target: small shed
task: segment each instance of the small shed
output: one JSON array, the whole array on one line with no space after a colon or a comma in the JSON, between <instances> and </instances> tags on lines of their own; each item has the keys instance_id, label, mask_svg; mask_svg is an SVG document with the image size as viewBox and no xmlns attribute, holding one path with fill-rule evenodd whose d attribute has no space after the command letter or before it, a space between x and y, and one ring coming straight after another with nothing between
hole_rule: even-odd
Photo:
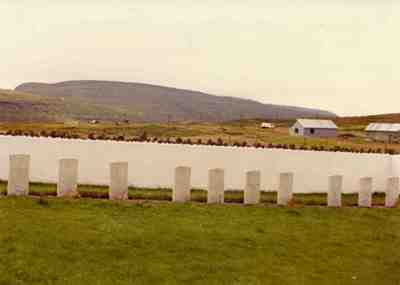
<instances>
[{"instance_id":1,"label":"small shed","mask_svg":"<svg viewBox=\"0 0 400 285\"><path fill-rule=\"evenodd\" d=\"M400 123L371 123L365 129L367 137L371 139L376 141L387 142L391 143L392 142L400 142Z\"/></svg>"},{"instance_id":2,"label":"small shed","mask_svg":"<svg viewBox=\"0 0 400 285\"><path fill-rule=\"evenodd\" d=\"M289 134L293 136L318 137L336 137L338 128L334 122L330 120L306 119L297 119L295 123L289 130Z\"/></svg>"},{"instance_id":3,"label":"small shed","mask_svg":"<svg viewBox=\"0 0 400 285\"><path fill-rule=\"evenodd\" d=\"M263 122L261 124L261 128L266 128L270 129L275 128L275 125L273 123Z\"/></svg>"}]
</instances>

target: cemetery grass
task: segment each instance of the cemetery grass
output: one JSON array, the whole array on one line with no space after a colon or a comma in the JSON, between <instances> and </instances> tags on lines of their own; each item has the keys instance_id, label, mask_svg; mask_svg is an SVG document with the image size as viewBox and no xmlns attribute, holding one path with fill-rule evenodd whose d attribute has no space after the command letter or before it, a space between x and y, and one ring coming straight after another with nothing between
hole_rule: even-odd
<instances>
[{"instance_id":1,"label":"cemetery grass","mask_svg":"<svg viewBox=\"0 0 400 285\"><path fill-rule=\"evenodd\" d=\"M202 203L157 203L150 201L139 203L121 202L93 199L59 199L52 197L3 197L0 201L0 284L222 284L396 284L400 278L400 210L379 208L368 209L347 207L338 209L319 207L282 208L265 206L209 205Z\"/></svg>"},{"instance_id":2,"label":"cemetery grass","mask_svg":"<svg viewBox=\"0 0 400 285\"><path fill-rule=\"evenodd\" d=\"M128 191L128 196L129 200L139 201L172 201L172 190L167 188L144 188L130 187ZM327 195L323 193L311 193L307 194L295 194L291 206L295 207L312 206L326 206ZM84 185L78 185L79 198L108 199L108 186ZM57 186L53 184L38 183L30 182L29 196L57 196ZM225 203L244 203L243 191L237 190L226 190L224 197ZM269 206L275 206L277 201L277 195L276 191L261 191L260 203ZM207 192L202 189L191 189L191 201L203 203L207 202ZM342 194L342 206L349 207L357 206L358 199L357 194ZM384 206L385 198L385 193L373 193L372 205L377 206ZM7 190L7 181L0 181L0 195L5 195Z\"/></svg>"}]
</instances>

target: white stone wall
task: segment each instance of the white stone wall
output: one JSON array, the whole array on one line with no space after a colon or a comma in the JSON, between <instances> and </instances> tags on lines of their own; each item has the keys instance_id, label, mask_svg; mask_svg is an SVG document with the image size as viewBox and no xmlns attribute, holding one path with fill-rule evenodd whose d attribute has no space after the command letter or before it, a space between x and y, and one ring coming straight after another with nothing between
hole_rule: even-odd
<instances>
[{"instance_id":1,"label":"white stone wall","mask_svg":"<svg viewBox=\"0 0 400 285\"><path fill-rule=\"evenodd\" d=\"M79 160L79 183L109 185L109 163L115 161L129 161L129 185L148 187L172 187L174 183L174 168L183 164L192 168L191 181L193 187L206 189L208 182L208 170L214 168L225 168L225 188L230 189L245 189L245 171L261 170L261 190L277 190L280 172L294 172L294 192L300 193L323 192L328 192L328 176L333 175L343 175L343 193L358 192L360 178L368 176L374 178L374 191L384 191L387 177L400 175L400 156L392 156L380 154L363 154L266 149L206 146L101 141L0 136L0 179L7 180L10 154L31 154L31 169L30 173L31 181L50 182L57 182L58 160L62 158L75 158Z\"/></svg>"},{"instance_id":2,"label":"white stone wall","mask_svg":"<svg viewBox=\"0 0 400 285\"><path fill-rule=\"evenodd\" d=\"M400 175L400 155L395 155L391 157L392 161L392 176L395 177L399 177Z\"/></svg>"}]
</instances>

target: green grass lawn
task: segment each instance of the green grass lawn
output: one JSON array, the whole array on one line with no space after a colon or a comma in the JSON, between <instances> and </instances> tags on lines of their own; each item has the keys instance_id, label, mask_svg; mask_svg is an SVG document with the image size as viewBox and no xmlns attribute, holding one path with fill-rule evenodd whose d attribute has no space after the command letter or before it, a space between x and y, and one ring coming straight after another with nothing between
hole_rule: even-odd
<instances>
[{"instance_id":1,"label":"green grass lawn","mask_svg":"<svg viewBox=\"0 0 400 285\"><path fill-rule=\"evenodd\" d=\"M264 205L252 206L230 205L208 205L196 202L181 204L165 202L116 202L92 199L22 198L0 197L0 284L190 284L398 284L400 277L400 210L379 208L345 208L335 209L324 207L278 208Z\"/></svg>"}]
</instances>

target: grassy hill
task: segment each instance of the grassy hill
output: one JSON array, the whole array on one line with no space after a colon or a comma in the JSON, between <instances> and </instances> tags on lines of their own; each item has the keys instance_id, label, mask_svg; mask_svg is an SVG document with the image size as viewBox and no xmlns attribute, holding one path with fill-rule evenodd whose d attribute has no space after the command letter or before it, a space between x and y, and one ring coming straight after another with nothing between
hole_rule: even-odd
<instances>
[{"instance_id":1,"label":"grassy hill","mask_svg":"<svg viewBox=\"0 0 400 285\"><path fill-rule=\"evenodd\" d=\"M146 84L134 83L99 81L69 81L52 84L38 83L26 83L17 87L16 91L45 96L62 100L65 111L61 113L64 117L80 120L93 119L108 121L117 121L128 120L138 122L196 121L227 121L246 118L270 118L281 119L316 116L323 117L336 117L333 113L326 111L299 107L264 104L251 100L230 97L216 96L200 92Z\"/></svg>"},{"instance_id":2,"label":"grassy hill","mask_svg":"<svg viewBox=\"0 0 400 285\"><path fill-rule=\"evenodd\" d=\"M352 125L356 130L357 126L363 129L370 123L377 123L375 122L384 123L400 123L400 113L394 113L392 114L380 114L378 115L360 116L343 117L341 118L339 117L335 119L336 123L343 126L350 128Z\"/></svg>"},{"instance_id":3,"label":"grassy hill","mask_svg":"<svg viewBox=\"0 0 400 285\"><path fill-rule=\"evenodd\" d=\"M50 122L63 122L73 119L85 121L98 118L110 120L121 120L127 116L124 110L111 106L93 103L79 98L66 98L48 95L38 94L34 94L27 92L0 89L0 121L5 122L39 122L43 123Z\"/></svg>"},{"instance_id":4,"label":"grassy hill","mask_svg":"<svg viewBox=\"0 0 400 285\"><path fill-rule=\"evenodd\" d=\"M0 89L0 121L11 122L19 122L40 121L45 122L56 121L61 111L62 112L63 104L60 99L39 95L35 95L23 92L8 90L4 90Z\"/></svg>"}]
</instances>

